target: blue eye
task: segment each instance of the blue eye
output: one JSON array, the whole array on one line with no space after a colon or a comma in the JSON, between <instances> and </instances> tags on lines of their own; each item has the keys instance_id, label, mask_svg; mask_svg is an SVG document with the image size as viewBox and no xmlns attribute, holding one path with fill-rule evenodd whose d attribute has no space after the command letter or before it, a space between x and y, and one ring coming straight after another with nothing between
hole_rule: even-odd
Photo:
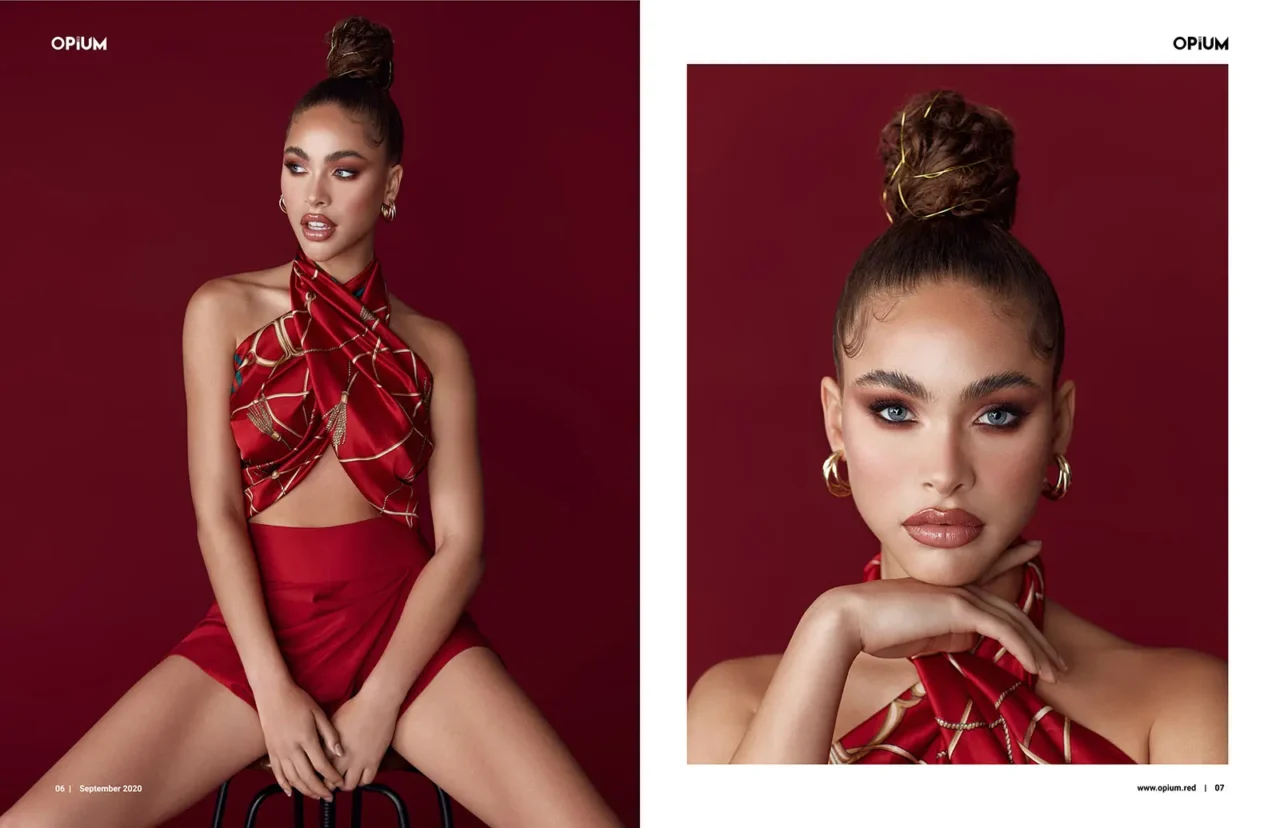
<instances>
[{"instance_id":1,"label":"blue eye","mask_svg":"<svg viewBox=\"0 0 1280 828\"><path fill-rule=\"evenodd\" d=\"M975 424L998 430L1010 430L1017 427L1027 413L1019 407L1012 405L1004 405L986 410L978 418ZM881 400L868 405L869 409L876 417L884 422L896 425L912 424L916 419L910 408L903 401Z\"/></svg>"},{"instance_id":2,"label":"blue eye","mask_svg":"<svg viewBox=\"0 0 1280 828\"><path fill-rule=\"evenodd\" d=\"M996 408L983 413L979 418L979 423L985 425L997 428L1007 428L1021 419L1023 413L1010 408Z\"/></svg>"},{"instance_id":3,"label":"blue eye","mask_svg":"<svg viewBox=\"0 0 1280 828\"><path fill-rule=\"evenodd\" d=\"M351 180L357 176L357 172L355 171L344 168L340 168L334 172L345 173L349 174L345 176L340 176L340 180ZM301 166L291 162L285 162L284 166L289 169L292 174L299 174L291 168Z\"/></svg>"},{"instance_id":4,"label":"blue eye","mask_svg":"<svg viewBox=\"0 0 1280 828\"><path fill-rule=\"evenodd\" d=\"M904 405L897 403L885 401L873 404L870 408L880 419L893 423L902 423L911 421L910 414L910 410Z\"/></svg>"}]
</instances>

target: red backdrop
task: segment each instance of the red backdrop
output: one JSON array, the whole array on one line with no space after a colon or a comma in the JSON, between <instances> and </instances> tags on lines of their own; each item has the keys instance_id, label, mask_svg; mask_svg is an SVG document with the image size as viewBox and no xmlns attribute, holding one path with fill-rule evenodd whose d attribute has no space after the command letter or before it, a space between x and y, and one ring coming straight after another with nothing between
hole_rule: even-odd
<instances>
[{"instance_id":1,"label":"red backdrop","mask_svg":"<svg viewBox=\"0 0 1280 828\"><path fill-rule=\"evenodd\" d=\"M180 336L185 302L206 279L287 262L295 252L294 234L277 207L281 153L290 110L304 91L325 76L326 33L340 18L357 13L389 27L396 41L394 96L406 124L405 173L396 224L379 224L377 247L392 291L421 312L452 324L469 346L475 372L486 489L488 567L472 611L508 665L627 824L638 824L638 225L638 4L3 4L5 128L6 339L24 358L8 360L4 419L9 487L2 519L6 568L0 582L0 711L0 812L10 805L203 615L213 597L196 539L187 478ZM108 37L108 51L53 51L51 37ZM431 813L426 787L387 778L405 792L415 813ZM240 813L264 776L232 787L232 813ZM171 824L207 826L213 797ZM290 825L284 798L265 809L266 825Z\"/></svg>"},{"instance_id":2,"label":"red backdrop","mask_svg":"<svg viewBox=\"0 0 1280 828\"><path fill-rule=\"evenodd\" d=\"M876 152L879 131L912 94L944 86L1004 112L1016 129L1015 160L1022 177L1014 233L1047 268L1061 297L1068 330L1063 377L1078 383L1071 494L1059 503L1042 502L1026 536L1043 540L1050 597L1108 630L1143 645L1190 647L1227 657L1227 68L1220 66L696 66L688 72L688 446L688 682L721 659L783 650L804 608L826 588L861 580L862 565L880 548L850 503L829 496L820 475L828 450L822 426L818 380L832 373L831 328L842 285L859 253L889 225L878 201L884 176Z\"/></svg>"}]
</instances>

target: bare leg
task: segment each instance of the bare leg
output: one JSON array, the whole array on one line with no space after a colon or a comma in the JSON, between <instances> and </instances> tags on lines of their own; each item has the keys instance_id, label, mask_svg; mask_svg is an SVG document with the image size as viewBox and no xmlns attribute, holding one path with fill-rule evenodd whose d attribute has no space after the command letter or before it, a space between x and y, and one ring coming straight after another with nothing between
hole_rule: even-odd
<instances>
[{"instance_id":1,"label":"bare leg","mask_svg":"<svg viewBox=\"0 0 1280 828\"><path fill-rule=\"evenodd\" d=\"M493 652L479 647L468 649L451 659L401 716L390 746L488 825L500 828L507 826L551 826L558 828L621 825L545 719L511 678Z\"/></svg>"},{"instance_id":2,"label":"bare leg","mask_svg":"<svg viewBox=\"0 0 1280 828\"><path fill-rule=\"evenodd\" d=\"M170 655L147 673L0 819L0 828L55 828L93 825L102 828L154 826L187 809L266 751L257 711L189 660ZM80 793L79 785L140 785L141 792ZM58 792L54 786L65 785L69 790Z\"/></svg>"}]
</instances>

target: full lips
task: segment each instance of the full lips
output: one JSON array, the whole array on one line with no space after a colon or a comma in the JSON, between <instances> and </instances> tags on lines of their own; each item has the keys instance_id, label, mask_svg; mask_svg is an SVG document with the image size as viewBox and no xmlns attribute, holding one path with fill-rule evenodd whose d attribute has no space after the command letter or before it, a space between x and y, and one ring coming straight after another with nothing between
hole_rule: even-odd
<instances>
[{"instance_id":1,"label":"full lips","mask_svg":"<svg viewBox=\"0 0 1280 828\"><path fill-rule=\"evenodd\" d=\"M334 232L334 227L331 226L323 230L317 231L312 230L305 224L302 226L304 237L313 241L320 241L327 240Z\"/></svg>"},{"instance_id":2,"label":"full lips","mask_svg":"<svg viewBox=\"0 0 1280 828\"><path fill-rule=\"evenodd\" d=\"M975 540L984 528L980 525L938 524L903 525L903 527L912 538L925 545L940 548L953 548L965 545Z\"/></svg>"}]
</instances>

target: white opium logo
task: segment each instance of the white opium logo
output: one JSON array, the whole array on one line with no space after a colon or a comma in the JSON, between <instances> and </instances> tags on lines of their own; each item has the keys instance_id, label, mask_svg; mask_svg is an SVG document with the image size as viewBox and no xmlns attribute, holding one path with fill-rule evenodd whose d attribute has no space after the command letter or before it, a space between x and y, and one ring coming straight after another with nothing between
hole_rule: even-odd
<instances>
[{"instance_id":1,"label":"white opium logo","mask_svg":"<svg viewBox=\"0 0 1280 828\"><path fill-rule=\"evenodd\" d=\"M51 45L54 50L107 50L107 38L100 39L89 37L69 37L57 36L52 38Z\"/></svg>"}]
</instances>

